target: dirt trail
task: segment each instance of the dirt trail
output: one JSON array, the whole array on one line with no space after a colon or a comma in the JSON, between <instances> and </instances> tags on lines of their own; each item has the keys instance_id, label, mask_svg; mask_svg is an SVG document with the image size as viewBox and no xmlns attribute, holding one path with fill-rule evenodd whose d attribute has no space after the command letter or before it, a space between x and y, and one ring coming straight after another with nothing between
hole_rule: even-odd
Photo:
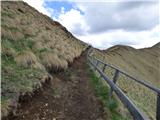
<instances>
[{"instance_id":1,"label":"dirt trail","mask_svg":"<svg viewBox=\"0 0 160 120\"><path fill-rule=\"evenodd\" d=\"M76 60L75 61L65 72L61 72L55 75L53 75L53 79L50 84L46 85L44 89L27 102L22 103L22 107L20 107L18 111L17 116L9 118L11 120L104 120L105 113L101 104L97 99L94 94L94 92L89 80L90 78L88 74L89 74L86 70L86 53L83 53L81 57Z\"/></svg>"}]
</instances>

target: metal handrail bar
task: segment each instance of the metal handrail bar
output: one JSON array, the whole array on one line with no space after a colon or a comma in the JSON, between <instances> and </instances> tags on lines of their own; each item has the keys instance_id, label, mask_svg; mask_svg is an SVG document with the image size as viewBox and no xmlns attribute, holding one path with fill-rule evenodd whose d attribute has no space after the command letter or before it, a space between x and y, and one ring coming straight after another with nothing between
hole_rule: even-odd
<instances>
[{"instance_id":1,"label":"metal handrail bar","mask_svg":"<svg viewBox=\"0 0 160 120\"><path fill-rule=\"evenodd\" d=\"M148 120L148 118L141 112L140 111L133 103L125 94L114 82L110 80L100 68L93 63L90 57L88 59L89 61L93 66L99 73L110 86L112 89L114 91L121 101L127 108L131 114L133 116L134 120Z\"/></svg>"},{"instance_id":2,"label":"metal handrail bar","mask_svg":"<svg viewBox=\"0 0 160 120\"><path fill-rule=\"evenodd\" d=\"M142 85L143 85L148 88L152 90L158 94L160 94L160 89L152 85L151 84L141 80L139 80L130 75L129 75L125 72L112 65L105 63L99 59L95 57L91 56L88 57L93 57L91 58L95 59L101 63L114 69L117 70L124 75L130 78L132 79L130 80L133 80L141 84Z\"/></svg>"}]
</instances>

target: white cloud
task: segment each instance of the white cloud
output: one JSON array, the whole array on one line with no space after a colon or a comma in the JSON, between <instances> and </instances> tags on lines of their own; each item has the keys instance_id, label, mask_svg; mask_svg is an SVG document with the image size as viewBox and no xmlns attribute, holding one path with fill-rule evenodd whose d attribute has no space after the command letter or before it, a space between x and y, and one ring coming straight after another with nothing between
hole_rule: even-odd
<instances>
[{"instance_id":1,"label":"white cloud","mask_svg":"<svg viewBox=\"0 0 160 120\"><path fill-rule=\"evenodd\" d=\"M78 38L82 40L87 43L88 43L97 48L102 49L106 49L115 45L121 44L123 45L127 45L131 46L135 48L139 48L150 47L159 42L160 42L159 37L160 39L160 25L157 26L151 30L146 31L142 31L132 32L121 30L115 30L108 32L108 31L101 33L89 35L91 34L89 34L85 36L78 36Z\"/></svg>"},{"instance_id":2,"label":"white cloud","mask_svg":"<svg viewBox=\"0 0 160 120\"><path fill-rule=\"evenodd\" d=\"M118 2L112 6L108 5L106 8L101 2L99 3L97 2L93 4L89 4L84 1L81 3L73 1L76 5L71 10L67 11L65 11L65 6L61 8L61 11L59 15L55 17L54 9L46 7L45 5L45 1L47 0L35 0L23 0L25 1L29 4L34 7L39 11L49 16L58 21L63 25L77 37L83 41L89 43L95 47L101 49L105 49L114 45L118 44L129 45L136 48L150 47L158 42L160 42L160 25L152 24L149 23L154 23L159 17L158 15L153 12L158 9L157 6L154 8L151 6L147 6L147 8L145 8L145 4L140 3L130 4L129 3L123 4L120 5L119 2ZM125 29L126 27L135 28L141 27L144 28L137 31L133 31L128 29ZM78 9L85 13L83 15ZM117 9L122 10L122 12L117 11ZM127 2L128 0L127 1L123 0L120 1L123 2ZM97 30L100 28L102 30ZM95 32L96 31L101 31L99 32ZM115 3L116 0L114 0Z\"/></svg>"},{"instance_id":3,"label":"white cloud","mask_svg":"<svg viewBox=\"0 0 160 120\"><path fill-rule=\"evenodd\" d=\"M78 7L83 10L84 14L85 22L86 20L87 25L89 25L90 29L91 30L87 31L91 33L102 32L106 30L117 29L122 29L135 31L139 30L139 31L153 28L154 27L158 24L158 11L159 9L158 2L151 2L134 1L130 2L107 2L101 3L103 2L97 3L90 2L88 3L77 3L77 7Z\"/></svg>"},{"instance_id":4,"label":"white cloud","mask_svg":"<svg viewBox=\"0 0 160 120\"><path fill-rule=\"evenodd\" d=\"M150 4L141 2L141 3L137 2L133 4L127 3L125 4L113 3L112 2L113 6L108 6L107 8L101 3L87 4L89 3L77 3L77 6L73 9L69 11L62 15L63 16L63 20L58 20L66 27L77 37L83 41L92 45L97 48L101 49L105 49L114 45L119 44L128 45L137 48L151 47L152 46L158 42L160 42L159 37L160 39L159 30L159 26L156 22L158 21L158 17L157 12L158 6L156 5L154 9L154 3ZM97 26L104 27L100 32L91 32L88 30L93 29L98 30ZM82 12L83 10L84 14L80 14L76 8L79 8ZM117 11L117 8L123 11L121 12ZM80 30L79 27L83 24L84 28L83 26ZM82 30L85 34L79 34L77 33L81 33ZM71 12L75 11L76 15L75 15ZM110 28L113 26L114 29ZM124 29L128 27L129 29ZM155 23L154 25L151 23ZM132 30L128 30L130 29L134 29ZM108 25L108 28L104 28L107 27ZM77 30L77 32L74 31ZM153 12L155 11L156 13ZM112 20L110 19L113 18Z\"/></svg>"},{"instance_id":5,"label":"white cloud","mask_svg":"<svg viewBox=\"0 0 160 120\"><path fill-rule=\"evenodd\" d=\"M85 19L83 15L81 15L80 11L76 10L77 9L72 9L69 11L65 12L63 7L61 10L61 14L59 16L57 20L58 21L68 29L68 30L77 35L86 33L88 29L86 22L85 24Z\"/></svg>"}]
</instances>

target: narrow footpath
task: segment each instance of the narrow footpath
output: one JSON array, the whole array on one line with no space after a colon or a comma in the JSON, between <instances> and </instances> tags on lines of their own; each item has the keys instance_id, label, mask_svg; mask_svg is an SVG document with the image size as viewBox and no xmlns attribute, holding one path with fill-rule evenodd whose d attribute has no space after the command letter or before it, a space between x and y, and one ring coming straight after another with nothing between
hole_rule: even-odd
<instances>
[{"instance_id":1,"label":"narrow footpath","mask_svg":"<svg viewBox=\"0 0 160 120\"><path fill-rule=\"evenodd\" d=\"M45 87L32 98L28 101L23 102L20 107L18 111L16 116L9 118L9 120L106 120L104 116L106 116L106 113L104 112L102 104L99 101L95 95L94 92L93 87L92 89L89 73L86 69L87 60L86 59L86 52L84 52L81 56L74 61L74 63L65 71L57 73L59 74L53 75L53 79L50 84L45 85Z\"/></svg>"}]
</instances>

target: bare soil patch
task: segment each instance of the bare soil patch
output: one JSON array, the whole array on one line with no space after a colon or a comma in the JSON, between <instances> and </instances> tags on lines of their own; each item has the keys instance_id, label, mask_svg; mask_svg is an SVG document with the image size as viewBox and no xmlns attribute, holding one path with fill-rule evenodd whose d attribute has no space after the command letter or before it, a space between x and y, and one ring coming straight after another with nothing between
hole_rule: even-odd
<instances>
[{"instance_id":1,"label":"bare soil patch","mask_svg":"<svg viewBox=\"0 0 160 120\"><path fill-rule=\"evenodd\" d=\"M36 93L34 97L33 97L28 100L21 101L21 104L15 116L10 116L4 120L104 120L106 115L106 114L103 109L102 105L96 97L94 93L94 91L91 85L90 80L89 74L86 70L86 53L83 53L78 59L74 61L74 63L65 71L57 73L59 74L53 75L53 79L50 84L46 84L43 89L39 92Z\"/></svg>"}]
</instances>

